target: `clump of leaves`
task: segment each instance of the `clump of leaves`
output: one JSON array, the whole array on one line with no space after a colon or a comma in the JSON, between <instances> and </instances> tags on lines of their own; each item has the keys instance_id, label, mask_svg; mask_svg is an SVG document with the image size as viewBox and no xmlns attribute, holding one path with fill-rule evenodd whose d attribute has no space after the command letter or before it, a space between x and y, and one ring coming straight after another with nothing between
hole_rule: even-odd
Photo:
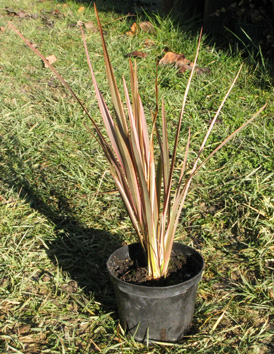
<instances>
[{"instance_id":1,"label":"clump of leaves","mask_svg":"<svg viewBox=\"0 0 274 354\"><path fill-rule=\"evenodd\" d=\"M159 64L161 65L174 64L177 69L178 67L178 73L183 73L187 70L192 70L194 63L187 59L184 54L179 54L168 51L160 61ZM210 73L210 69L208 68L200 68L196 66L195 69L197 75L201 75L204 73Z\"/></svg>"},{"instance_id":2,"label":"clump of leaves","mask_svg":"<svg viewBox=\"0 0 274 354\"><path fill-rule=\"evenodd\" d=\"M95 10L102 42L106 72L115 113L114 118L110 112L99 89L92 67L84 35L82 30L84 46L97 100L105 127L107 140L104 132L100 129L78 97L63 78L39 51L10 23L11 27L24 41L49 67L77 100L90 119L96 132L96 136L108 160L111 173L123 200L133 225L147 256L149 278L157 279L167 274L175 233L184 204L192 179L207 161L230 140L260 114L264 106L209 154L203 161L200 160L209 136L224 104L240 73L240 69L218 109L206 133L191 169L186 171L191 139L191 132L189 128L183 163L182 163L179 179L175 180L174 173L179 136L189 90L195 70L201 39L200 35L197 51L185 92L180 115L178 121L172 152L170 151L164 102L162 100L161 111L161 119L158 118L158 104L152 116L151 131L146 119L138 87L137 65L129 61L131 88L131 100L125 79L123 77L123 83L126 102L126 109L123 105L107 50L99 17L95 5ZM158 101L158 94L156 88L156 101ZM94 133L87 127L92 134Z\"/></svg>"}]
</instances>

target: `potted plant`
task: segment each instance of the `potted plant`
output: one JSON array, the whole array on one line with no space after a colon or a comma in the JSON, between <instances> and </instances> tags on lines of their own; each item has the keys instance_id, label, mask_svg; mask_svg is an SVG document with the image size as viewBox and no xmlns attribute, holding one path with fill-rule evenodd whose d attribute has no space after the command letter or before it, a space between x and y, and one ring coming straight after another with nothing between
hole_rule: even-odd
<instances>
[{"instance_id":1,"label":"potted plant","mask_svg":"<svg viewBox=\"0 0 274 354\"><path fill-rule=\"evenodd\" d=\"M133 226L139 238L139 243L122 247L111 255L107 264L115 289L122 326L135 336L138 341L148 340L176 342L181 339L190 326L194 309L197 286L202 274L204 263L202 256L195 250L179 243L174 243L174 237L184 203L193 178L213 155L256 117L258 116L265 106L227 138L202 161L200 161L208 138L222 108L240 73L240 69L216 113L206 133L191 169L187 171L188 154L190 146L191 133L189 128L184 157L179 176L175 177L174 170L182 120L186 104L187 97L197 60L201 38L200 36L194 64L186 87L172 151L170 153L164 102L162 102L160 126L158 126L158 107L152 118L150 131L138 89L137 67L129 60L131 87L131 98L124 78L123 80L127 112L122 103L108 54L96 6L95 10L101 37L107 76L115 113L114 118L110 113L100 91L94 75L84 35L82 30L84 46L97 100L105 127L105 133L101 130L78 97L63 78L39 51L11 24L9 25L39 57L43 60L78 101L90 119L95 130L97 139L101 146L109 163L111 173L123 200Z\"/></svg>"}]
</instances>

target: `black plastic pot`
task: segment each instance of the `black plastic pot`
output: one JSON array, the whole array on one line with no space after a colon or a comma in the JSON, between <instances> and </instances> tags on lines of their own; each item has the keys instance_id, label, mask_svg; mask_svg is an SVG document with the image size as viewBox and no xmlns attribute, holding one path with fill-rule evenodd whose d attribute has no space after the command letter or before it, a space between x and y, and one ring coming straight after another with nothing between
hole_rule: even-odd
<instances>
[{"instance_id":1,"label":"black plastic pot","mask_svg":"<svg viewBox=\"0 0 274 354\"><path fill-rule=\"evenodd\" d=\"M194 311L195 302L198 283L201 278L204 265L204 261L201 255L197 251L192 248L179 243L174 243L173 252L186 256L187 264L194 268L194 276L188 280L176 285L161 287L152 287L128 283L117 278L113 272L116 266L116 259L134 259L142 257L142 246L138 243L127 246L121 247L112 254L107 262L107 266L115 291L121 326L134 337L136 341L142 342L147 340L152 341L177 342L181 339L190 327Z\"/></svg>"}]
</instances>

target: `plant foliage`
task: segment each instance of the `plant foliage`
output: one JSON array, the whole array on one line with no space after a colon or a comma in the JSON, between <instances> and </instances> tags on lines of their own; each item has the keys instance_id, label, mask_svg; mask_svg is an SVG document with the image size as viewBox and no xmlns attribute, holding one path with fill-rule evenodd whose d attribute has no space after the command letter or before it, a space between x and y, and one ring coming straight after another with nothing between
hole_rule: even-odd
<instances>
[{"instance_id":1,"label":"plant foliage","mask_svg":"<svg viewBox=\"0 0 274 354\"><path fill-rule=\"evenodd\" d=\"M265 105L247 121L228 137L203 160L201 158L209 136L224 104L240 73L240 69L218 109L205 135L192 167L187 171L188 157L191 140L191 132L189 128L183 163L182 163L179 180L174 179L174 171L180 132L189 90L194 73L201 41L201 34L199 40L195 60L187 84L179 117L172 151L170 151L164 102L162 100L161 111L161 120L158 116L158 103L149 124L145 114L138 88L137 65L129 60L131 96L124 78L123 83L126 102L126 107L123 105L107 50L97 10L95 5L95 11L101 36L106 72L115 113L113 117L110 112L99 89L92 67L84 35L82 30L84 46L97 100L107 135L99 127L81 101L63 78L39 51L10 23L10 26L39 57L43 60L78 101L92 122L98 140L109 163L111 173L123 200L131 220L147 255L148 265L148 277L156 279L167 275L170 257L175 233L188 191L194 176L208 160L230 140L260 114ZM156 81L156 101L158 102L157 83ZM93 134L89 127L86 128Z\"/></svg>"}]
</instances>

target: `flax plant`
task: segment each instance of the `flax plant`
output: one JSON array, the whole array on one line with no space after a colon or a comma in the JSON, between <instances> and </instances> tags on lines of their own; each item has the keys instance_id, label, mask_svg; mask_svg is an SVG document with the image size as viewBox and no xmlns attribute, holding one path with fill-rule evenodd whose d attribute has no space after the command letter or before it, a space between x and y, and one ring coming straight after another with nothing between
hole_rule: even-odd
<instances>
[{"instance_id":1,"label":"flax plant","mask_svg":"<svg viewBox=\"0 0 274 354\"><path fill-rule=\"evenodd\" d=\"M200 34L196 55L183 98L183 100L172 151L170 151L164 102L163 100L161 106L161 118L158 117L158 105L151 119L150 132L138 88L137 69L136 65L129 61L131 95L123 77L123 83L126 105L123 104L117 86L112 66L109 57L103 33L96 6L94 5L102 42L106 72L115 113L112 117L99 89L93 70L84 35L81 28L85 51L97 100L105 128L105 132L101 130L78 97L63 78L38 50L10 23L10 27L19 35L28 46L35 53L44 61L76 99L90 119L95 130L95 135L101 146L109 163L110 171L123 200L127 211L147 257L148 271L148 278L158 279L167 275L173 243L180 216L193 178L205 163L230 140L260 114L266 105L257 112L247 121L229 136L202 161L201 158L209 136L224 104L240 73L241 67L221 103L205 135L192 167L187 171L188 152L190 148L191 132L189 128L184 157L178 182L174 180L174 171L180 131L190 86L195 70L201 39ZM87 127L90 132L94 134L91 129Z\"/></svg>"}]
</instances>

